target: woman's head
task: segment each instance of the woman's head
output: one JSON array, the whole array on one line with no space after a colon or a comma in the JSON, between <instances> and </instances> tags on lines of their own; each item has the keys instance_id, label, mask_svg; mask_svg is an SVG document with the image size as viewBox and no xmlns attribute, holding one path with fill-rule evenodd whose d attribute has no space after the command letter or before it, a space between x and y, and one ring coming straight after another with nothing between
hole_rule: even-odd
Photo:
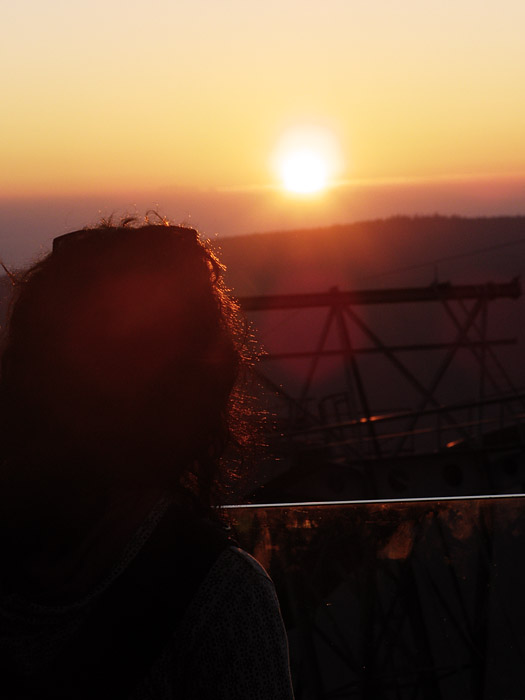
<instances>
[{"instance_id":1,"label":"woman's head","mask_svg":"<svg viewBox=\"0 0 525 700\"><path fill-rule=\"evenodd\" d=\"M217 459L228 440L231 397L242 361L238 330L237 307L224 290L221 264L192 229L159 224L134 227L107 226L75 232L55 239L52 253L20 277L2 360L1 399L14 450L26 441L49 453L59 446L82 450L99 458L107 470L109 461L119 477L146 481L198 479L205 465Z\"/></svg>"}]
</instances>

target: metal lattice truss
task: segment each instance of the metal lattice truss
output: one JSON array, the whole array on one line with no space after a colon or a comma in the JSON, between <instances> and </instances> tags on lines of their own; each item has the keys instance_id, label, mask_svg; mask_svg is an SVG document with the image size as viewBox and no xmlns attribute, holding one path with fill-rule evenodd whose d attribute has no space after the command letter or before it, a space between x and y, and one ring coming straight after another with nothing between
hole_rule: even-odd
<instances>
[{"instance_id":1,"label":"metal lattice truss","mask_svg":"<svg viewBox=\"0 0 525 700\"><path fill-rule=\"evenodd\" d=\"M263 314L280 314L279 339L263 358L264 363L256 373L277 399L282 431L291 439L311 449L330 449L345 459L377 459L438 450L456 443L482 439L483 435L521 424L525 403L525 394L515 384L495 351L516 344L516 338L489 338L488 326L489 308L496 302L518 298L522 292L517 279L505 284L464 285L434 284L428 287L356 291L340 291L337 287L323 294L292 294L240 298L241 305L258 327ZM330 382L322 366L331 362ZM263 330L261 341L270 346ZM290 375L295 379L292 386L286 384ZM396 327L401 329L394 341ZM292 347L295 334L298 343ZM284 339L284 350L278 343Z\"/></svg>"}]
</instances>

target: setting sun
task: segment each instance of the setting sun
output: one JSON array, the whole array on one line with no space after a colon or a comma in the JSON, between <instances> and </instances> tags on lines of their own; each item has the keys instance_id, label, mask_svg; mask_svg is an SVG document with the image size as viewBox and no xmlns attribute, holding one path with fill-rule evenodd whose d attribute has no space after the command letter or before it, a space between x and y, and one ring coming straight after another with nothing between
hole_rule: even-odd
<instances>
[{"instance_id":1,"label":"setting sun","mask_svg":"<svg viewBox=\"0 0 525 700\"><path fill-rule=\"evenodd\" d=\"M366 0L330 2L198 2L83 0L68 2L11 1L2 39L3 71L0 127L0 252L3 256L31 245L32 237L21 230L28 216L35 217L28 229L34 230L44 216L35 214L34 201L65 231L72 221L67 212L78 211L74 226L81 227L111 213L155 209L180 222L192 219L202 230L224 235L337 223L406 214L511 215L522 212L525 181L525 91L518 87L525 82L525 1L454 2L453 22L449 2L410 0L377 4ZM166 37L176 36L176 41L159 39L159 23Z\"/></svg>"},{"instance_id":2,"label":"setting sun","mask_svg":"<svg viewBox=\"0 0 525 700\"><path fill-rule=\"evenodd\" d=\"M339 174L341 167L341 160L340 147L333 133L329 129L318 126L296 126L282 135L274 153L274 167L285 190L291 193L304 195L319 193L330 185L335 175Z\"/></svg>"},{"instance_id":3,"label":"setting sun","mask_svg":"<svg viewBox=\"0 0 525 700\"><path fill-rule=\"evenodd\" d=\"M285 188L289 191L304 194L318 192L326 187L327 181L327 167L321 155L311 150L304 149L304 150L293 151L284 157L281 168L282 179Z\"/></svg>"}]
</instances>

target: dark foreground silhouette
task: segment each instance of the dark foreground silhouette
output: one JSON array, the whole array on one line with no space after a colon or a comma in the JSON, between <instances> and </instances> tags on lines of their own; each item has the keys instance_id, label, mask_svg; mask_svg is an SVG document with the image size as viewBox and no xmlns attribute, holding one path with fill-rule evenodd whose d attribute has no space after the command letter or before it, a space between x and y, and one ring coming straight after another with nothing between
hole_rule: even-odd
<instances>
[{"instance_id":1,"label":"dark foreground silhouette","mask_svg":"<svg viewBox=\"0 0 525 700\"><path fill-rule=\"evenodd\" d=\"M236 305L223 288L221 264L192 229L161 225L136 226L129 225L79 231L56 238L50 255L30 269L13 277L15 297L5 338L0 389L2 444L0 480L0 536L4 558L0 586L0 695L4 698L261 698L291 698L286 639L272 582L260 565L231 541L211 513L233 471L222 455L229 444L242 442L244 404L238 381L246 355Z\"/></svg>"}]
</instances>

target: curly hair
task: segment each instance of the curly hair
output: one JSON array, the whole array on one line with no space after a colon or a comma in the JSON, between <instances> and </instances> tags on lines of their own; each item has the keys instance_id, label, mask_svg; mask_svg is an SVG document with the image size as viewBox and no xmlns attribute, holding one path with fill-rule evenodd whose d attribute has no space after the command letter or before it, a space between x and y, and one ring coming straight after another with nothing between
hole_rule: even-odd
<instances>
[{"instance_id":1,"label":"curly hair","mask_svg":"<svg viewBox=\"0 0 525 700\"><path fill-rule=\"evenodd\" d=\"M39 464L39 469L63 477L66 471L82 482L137 483L171 489L187 488L203 503L213 503L225 479L219 460L229 442L238 441L242 400L235 391L240 371L248 362L237 304L224 287L222 264L193 228L161 224L130 225L129 220L123 225L104 225L56 237L51 254L15 278L16 290L1 359L0 411L4 429L4 463Z\"/></svg>"}]
</instances>

